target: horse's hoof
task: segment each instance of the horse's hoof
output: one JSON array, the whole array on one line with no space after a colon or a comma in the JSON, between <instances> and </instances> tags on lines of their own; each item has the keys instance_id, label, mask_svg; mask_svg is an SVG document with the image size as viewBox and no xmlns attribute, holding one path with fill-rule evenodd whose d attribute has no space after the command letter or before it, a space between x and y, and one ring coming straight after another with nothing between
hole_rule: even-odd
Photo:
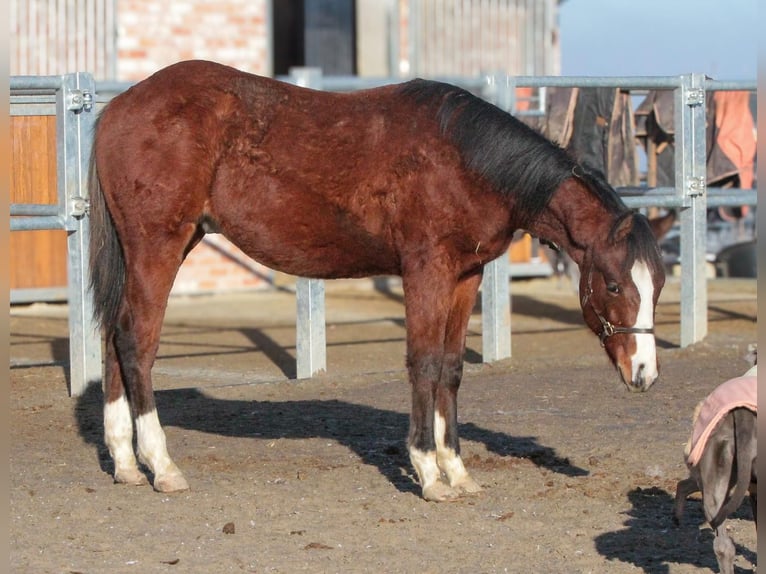
<instances>
[{"instance_id":1,"label":"horse's hoof","mask_svg":"<svg viewBox=\"0 0 766 574\"><path fill-rule=\"evenodd\" d=\"M455 500L459 497L459 492L453 488L441 482L437 482L423 489L422 497L427 501L440 502Z\"/></svg>"},{"instance_id":2,"label":"horse's hoof","mask_svg":"<svg viewBox=\"0 0 766 574\"><path fill-rule=\"evenodd\" d=\"M170 474L155 478L153 486L157 492L166 493L180 492L189 490L189 486L182 474Z\"/></svg>"},{"instance_id":3,"label":"horse's hoof","mask_svg":"<svg viewBox=\"0 0 766 574\"><path fill-rule=\"evenodd\" d=\"M114 482L120 484L139 486L147 485L149 482L146 476L137 469L116 471L114 477Z\"/></svg>"},{"instance_id":4,"label":"horse's hoof","mask_svg":"<svg viewBox=\"0 0 766 574\"><path fill-rule=\"evenodd\" d=\"M475 494L480 492L484 489L471 477L466 477L466 478L452 486L460 492L467 494Z\"/></svg>"}]
</instances>

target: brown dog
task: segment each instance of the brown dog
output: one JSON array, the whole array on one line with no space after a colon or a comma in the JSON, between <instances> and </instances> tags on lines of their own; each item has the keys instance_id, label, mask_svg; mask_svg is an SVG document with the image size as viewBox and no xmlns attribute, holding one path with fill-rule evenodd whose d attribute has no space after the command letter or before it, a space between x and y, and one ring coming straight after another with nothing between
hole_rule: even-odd
<instances>
[{"instance_id":1,"label":"brown dog","mask_svg":"<svg viewBox=\"0 0 766 574\"><path fill-rule=\"evenodd\" d=\"M738 508L748 491L757 528L757 470L756 466L757 450L757 367L753 366L744 376L727 381L714 390L695 410L692 436L685 450L685 457L690 473L690 477L678 482L674 507L674 522L679 524L686 498L694 492L701 491L705 517L715 532L714 549L721 573L733 574L735 547L722 522Z\"/></svg>"}]
</instances>

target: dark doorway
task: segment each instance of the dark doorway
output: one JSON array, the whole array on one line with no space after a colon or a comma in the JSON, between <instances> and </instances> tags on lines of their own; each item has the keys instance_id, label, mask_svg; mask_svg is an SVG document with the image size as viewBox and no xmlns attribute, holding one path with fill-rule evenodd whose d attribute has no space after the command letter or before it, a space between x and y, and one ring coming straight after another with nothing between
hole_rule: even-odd
<instances>
[{"instance_id":1,"label":"dark doorway","mask_svg":"<svg viewBox=\"0 0 766 574\"><path fill-rule=\"evenodd\" d=\"M356 62L355 11L354 0L273 0L274 47L274 75L286 75L293 66L321 67L324 75L356 75Z\"/></svg>"}]
</instances>

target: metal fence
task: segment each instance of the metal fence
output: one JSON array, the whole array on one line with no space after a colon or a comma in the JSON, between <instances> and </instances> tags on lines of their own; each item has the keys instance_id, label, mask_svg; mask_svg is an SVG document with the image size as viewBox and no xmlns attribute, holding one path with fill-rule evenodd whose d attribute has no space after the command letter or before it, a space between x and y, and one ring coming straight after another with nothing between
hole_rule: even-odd
<instances>
[{"instance_id":1,"label":"metal fence","mask_svg":"<svg viewBox=\"0 0 766 574\"><path fill-rule=\"evenodd\" d=\"M497 74L469 78L439 78L474 91L503 109L514 111L516 87L614 87L628 90L669 89L675 93L675 187L618 189L626 204L635 208L656 206L680 208L681 258L681 300L680 345L684 347L701 340L707 335L707 299L705 245L707 208L722 205L756 205L756 190L706 189L706 92L720 90L756 91L756 81L724 82L706 79L703 73L676 76L621 78L511 76ZM88 383L102 379L101 339L92 316L92 305L87 288L88 235L87 198L87 171L97 107L128 87L127 83L95 82L90 74L78 73L61 76L14 76L10 78L11 115L57 115L58 201L56 205L11 204L11 230L65 229L68 237L68 287L70 347L70 395L81 395ZM326 368L324 281L298 277L296 284L296 341L298 378L309 377ZM511 356L510 286L508 257L500 257L486 266L482 287L482 317L483 361L490 362ZM324 77L318 69L297 69L288 77L279 78L307 87L335 91L349 91L402 81L394 78Z\"/></svg>"}]
</instances>

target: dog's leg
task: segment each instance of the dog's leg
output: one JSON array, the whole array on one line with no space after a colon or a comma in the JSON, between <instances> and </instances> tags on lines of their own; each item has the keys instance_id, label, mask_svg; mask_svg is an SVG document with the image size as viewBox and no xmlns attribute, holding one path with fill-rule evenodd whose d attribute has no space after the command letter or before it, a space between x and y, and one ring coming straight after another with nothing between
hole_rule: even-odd
<instances>
[{"instance_id":1,"label":"dog's leg","mask_svg":"<svg viewBox=\"0 0 766 574\"><path fill-rule=\"evenodd\" d=\"M735 554L735 547L733 542L726 531L725 525L720 524L715 532L715 537L713 546L721 574L734 574L734 568L733 566Z\"/></svg>"},{"instance_id":2,"label":"dog's leg","mask_svg":"<svg viewBox=\"0 0 766 574\"><path fill-rule=\"evenodd\" d=\"M673 521L676 526L678 526L682 517L686 500L689 495L700 490L696 480L692 475L689 478L682 480L677 483L676 492L673 510Z\"/></svg>"}]
</instances>

